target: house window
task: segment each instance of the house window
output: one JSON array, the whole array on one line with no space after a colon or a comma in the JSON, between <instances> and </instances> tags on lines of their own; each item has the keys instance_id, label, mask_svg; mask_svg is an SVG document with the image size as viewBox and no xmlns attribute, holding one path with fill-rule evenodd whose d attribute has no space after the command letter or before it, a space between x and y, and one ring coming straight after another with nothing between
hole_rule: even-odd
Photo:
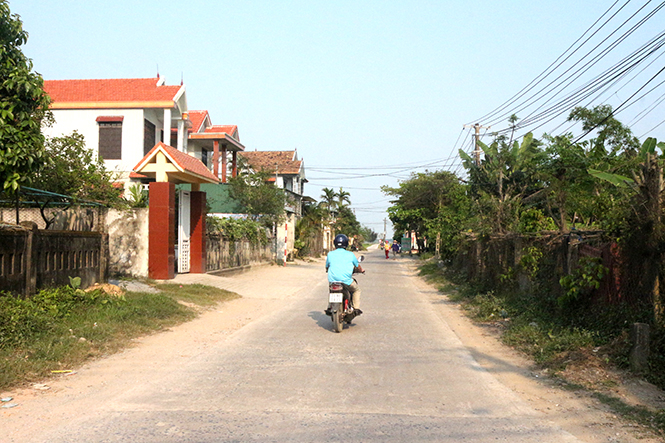
<instances>
[{"instance_id":1,"label":"house window","mask_svg":"<svg viewBox=\"0 0 665 443\"><path fill-rule=\"evenodd\" d=\"M208 160L208 151L204 149L202 149L201 155L201 159L202 163L209 167Z\"/></svg>"},{"instance_id":2,"label":"house window","mask_svg":"<svg viewBox=\"0 0 665 443\"><path fill-rule=\"evenodd\" d=\"M155 136L155 125L148 120L144 120L144 156L147 155L150 150L154 147L156 143Z\"/></svg>"},{"instance_id":3,"label":"house window","mask_svg":"<svg viewBox=\"0 0 665 443\"><path fill-rule=\"evenodd\" d=\"M97 120L99 127L99 156L105 160L121 160L122 142L122 126L123 116L111 116L109 117L98 117Z\"/></svg>"}]
</instances>

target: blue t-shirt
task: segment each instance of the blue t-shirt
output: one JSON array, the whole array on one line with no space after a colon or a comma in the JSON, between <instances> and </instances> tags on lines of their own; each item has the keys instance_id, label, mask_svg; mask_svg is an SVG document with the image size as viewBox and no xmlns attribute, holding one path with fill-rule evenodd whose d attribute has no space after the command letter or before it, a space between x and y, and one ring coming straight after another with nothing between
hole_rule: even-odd
<instances>
[{"instance_id":1,"label":"blue t-shirt","mask_svg":"<svg viewBox=\"0 0 665 443\"><path fill-rule=\"evenodd\" d=\"M352 278L354 267L360 266L358 260L353 253L342 248L340 248L328 253L326 260L326 267L328 270L328 278L329 282L338 281L346 284L350 284L353 282L353 278Z\"/></svg>"}]
</instances>

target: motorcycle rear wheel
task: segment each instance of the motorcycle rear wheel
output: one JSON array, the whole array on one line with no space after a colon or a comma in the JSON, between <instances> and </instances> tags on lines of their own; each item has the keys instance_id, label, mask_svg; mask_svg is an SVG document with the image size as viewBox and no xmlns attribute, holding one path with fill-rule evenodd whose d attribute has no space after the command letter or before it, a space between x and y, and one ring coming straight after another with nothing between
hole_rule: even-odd
<instances>
[{"instance_id":1,"label":"motorcycle rear wheel","mask_svg":"<svg viewBox=\"0 0 665 443\"><path fill-rule=\"evenodd\" d=\"M333 303L331 307L332 315L333 328L335 332L340 333L343 329L343 319L344 315L341 303Z\"/></svg>"}]
</instances>

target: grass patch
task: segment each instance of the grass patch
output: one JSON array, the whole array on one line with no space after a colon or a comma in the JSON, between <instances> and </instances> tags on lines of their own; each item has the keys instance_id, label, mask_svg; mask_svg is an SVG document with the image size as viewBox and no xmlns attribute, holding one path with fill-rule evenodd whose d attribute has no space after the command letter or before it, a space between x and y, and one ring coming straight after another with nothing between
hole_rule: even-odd
<instances>
[{"instance_id":1,"label":"grass patch","mask_svg":"<svg viewBox=\"0 0 665 443\"><path fill-rule=\"evenodd\" d=\"M167 328L194 318L202 308L209 307L219 302L239 297L238 295L221 289L199 285L160 284L156 287L163 292L157 293L128 292L121 297L106 294L99 290L87 292L68 287L45 290L28 299L16 298L8 294L0 294L0 389L38 380L48 375L54 370L73 369L90 359L113 353L126 346L131 339Z\"/></svg>"}]
</instances>

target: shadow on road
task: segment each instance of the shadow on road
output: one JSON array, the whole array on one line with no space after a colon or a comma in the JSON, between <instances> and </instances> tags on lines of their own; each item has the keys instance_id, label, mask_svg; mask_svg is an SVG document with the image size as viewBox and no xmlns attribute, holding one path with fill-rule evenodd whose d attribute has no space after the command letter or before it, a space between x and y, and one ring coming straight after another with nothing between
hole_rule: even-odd
<instances>
[{"instance_id":1,"label":"shadow on road","mask_svg":"<svg viewBox=\"0 0 665 443\"><path fill-rule=\"evenodd\" d=\"M308 314L309 317L315 321L318 326L324 329L328 330L332 332L333 330L333 324L329 316L328 316L322 311L310 311ZM344 329L356 327L355 323L350 324L344 324Z\"/></svg>"}]
</instances>

